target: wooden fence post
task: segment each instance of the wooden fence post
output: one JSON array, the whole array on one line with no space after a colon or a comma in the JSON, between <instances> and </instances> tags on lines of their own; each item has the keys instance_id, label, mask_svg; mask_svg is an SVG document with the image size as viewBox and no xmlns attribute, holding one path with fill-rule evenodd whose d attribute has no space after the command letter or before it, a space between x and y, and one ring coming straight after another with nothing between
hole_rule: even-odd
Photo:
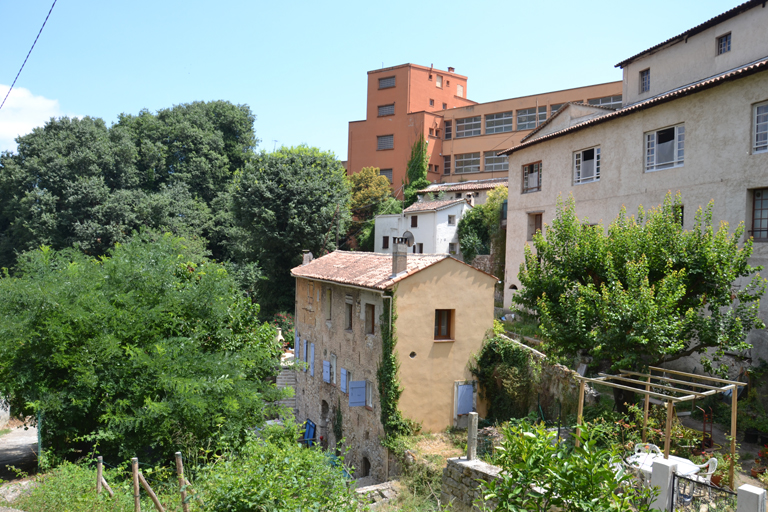
<instances>
[{"instance_id":1,"label":"wooden fence post","mask_svg":"<svg viewBox=\"0 0 768 512\"><path fill-rule=\"evenodd\" d=\"M165 511L156 495L147 482L143 474L139 472L139 479L141 484L149 495L158 512L165 512Z\"/></svg>"},{"instance_id":2,"label":"wooden fence post","mask_svg":"<svg viewBox=\"0 0 768 512\"><path fill-rule=\"evenodd\" d=\"M100 494L102 490L103 468L103 457L98 455L97 460L97 484L96 488L97 490L97 494Z\"/></svg>"},{"instance_id":3,"label":"wooden fence post","mask_svg":"<svg viewBox=\"0 0 768 512\"><path fill-rule=\"evenodd\" d=\"M477 458L477 439L478 417L478 413L474 412L469 412L468 431L467 458L467 460L473 460Z\"/></svg>"},{"instance_id":4,"label":"wooden fence post","mask_svg":"<svg viewBox=\"0 0 768 512\"><path fill-rule=\"evenodd\" d=\"M134 506L135 512L141 512L140 495L139 479L138 466L138 459L135 457L131 459L132 467L133 486L134 496Z\"/></svg>"},{"instance_id":5,"label":"wooden fence post","mask_svg":"<svg viewBox=\"0 0 768 512\"><path fill-rule=\"evenodd\" d=\"M184 478L182 457L181 452L176 452L175 455L177 472L181 498L182 500L182 506L183 512L189 512L189 507L188 507L186 491L185 492L186 479Z\"/></svg>"}]
</instances>

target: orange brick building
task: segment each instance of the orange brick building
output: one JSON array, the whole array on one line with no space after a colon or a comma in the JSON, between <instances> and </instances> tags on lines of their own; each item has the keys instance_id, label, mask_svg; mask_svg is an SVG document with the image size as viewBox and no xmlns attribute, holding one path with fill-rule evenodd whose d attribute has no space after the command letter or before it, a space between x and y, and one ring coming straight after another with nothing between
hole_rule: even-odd
<instances>
[{"instance_id":1,"label":"orange brick building","mask_svg":"<svg viewBox=\"0 0 768 512\"><path fill-rule=\"evenodd\" d=\"M508 177L506 157L497 156L496 152L520 143L521 139L549 117L565 102L580 102L615 108L621 107L622 82L620 81L480 104L467 99L467 76L456 74L452 67L445 71L412 63L368 72L366 120L349 122L347 170L350 174L369 166L377 167L391 180L396 197L402 197L402 188L412 145L421 133L428 140L429 162L428 178L432 183Z\"/></svg>"}]
</instances>

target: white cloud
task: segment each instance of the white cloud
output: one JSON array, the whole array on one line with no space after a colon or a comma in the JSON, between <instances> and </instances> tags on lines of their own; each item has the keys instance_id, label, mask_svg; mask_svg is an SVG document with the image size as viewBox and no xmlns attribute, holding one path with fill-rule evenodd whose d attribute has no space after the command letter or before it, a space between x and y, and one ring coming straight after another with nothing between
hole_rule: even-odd
<instances>
[{"instance_id":1,"label":"white cloud","mask_svg":"<svg viewBox=\"0 0 768 512\"><path fill-rule=\"evenodd\" d=\"M58 117L62 115L58 100L37 96L27 89L18 87L14 87L0 113L0 151L8 150L16 151L17 145L14 139L20 135L30 133L35 127L42 126L52 117ZM0 83L0 103L8 92L9 86Z\"/></svg>"}]
</instances>

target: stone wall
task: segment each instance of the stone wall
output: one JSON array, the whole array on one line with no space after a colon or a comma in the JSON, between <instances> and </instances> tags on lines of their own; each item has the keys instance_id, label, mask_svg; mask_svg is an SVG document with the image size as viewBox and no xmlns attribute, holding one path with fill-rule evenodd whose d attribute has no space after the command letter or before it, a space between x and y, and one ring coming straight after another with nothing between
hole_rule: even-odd
<instances>
[{"instance_id":1,"label":"stone wall","mask_svg":"<svg viewBox=\"0 0 768 512\"><path fill-rule=\"evenodd\" d=\"M500 468L489 464L478 459L468 460L464 457L448 459L446 467L443 471L441 494L440 502L443 507L451 506L450 510L460 512L477 511L481 509L475 505L478 500L482 501L483 492L480 481L489 482L499 478ZM490 501L485 505L492 509L496 507L494 502Z\"/></svg>"}]
</instances>

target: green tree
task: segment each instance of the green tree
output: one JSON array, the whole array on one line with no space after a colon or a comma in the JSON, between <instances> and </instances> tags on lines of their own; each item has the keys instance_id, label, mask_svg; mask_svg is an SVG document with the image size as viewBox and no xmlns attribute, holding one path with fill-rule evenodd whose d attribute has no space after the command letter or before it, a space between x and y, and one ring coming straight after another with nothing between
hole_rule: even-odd
<instances>
[{"instance_id":1,"label":"green tree","mask_svg":"<svg viewBox=\"0 0 768 512\"><path fill-rule=\"evenodd\" d=\"M570 357L583 349L597 360L609 362L612 369L634 369L698 353L707 370L716 371L712 363L719 361L725 351L741 351L750 347L745 341L750 330L765 327L758 316L759 300L765 290L765 281L757 273L762 267L751 267L748 262L752 252L752 238L740 245L745 230L741 223L731 235L725 222L715 231L712 221L713 202L696 213L694 229L686 232L681 225L682 199L668 194L661 206L646 211L640 206L637 217L627 217L624 208L605 233L602 226L589 226L575 215L575 203L572 197L563 203L559 199L553 224L534 236L534 251L527 245L519 274L522 287L512 302L539 314L542 331L549 340L551 352Z\"/></svg>"},{"instance_id":2,"label":"green tree","mask_svg":"<svg viewBox=\"0 0 768 512\"><path fill-rule=\"evenodd\" d=\"M265 278L256 284L257 296L265 314L272 315L278 311L293 311L295 283L290 274L290 269L302 263L302 250L309 250L317 257L335 249L337 236L345 234L350 217L349 207L350 193L345 169L332 153L305 146L287 148L283 147L272 153L261 152L234 182L231 194L231 208L239 230L237 242L242 261L258 262Z\"/></svg>"},{"instance_id":3,"label":"green tree","mask_svg":"<svg viewBox=\"0 0 768 512\"><path fill-rule=\"evenodd\" d=\"M406 208L417 201L417 192L427 187L431 184L427 178L429 155L428 150L428 143L425 139L422 132L412 147L411 156L407 165L407 180L404 184L403 196L404 198L404 207Z\"/></svg>"},{"instance_id":4,"label":"green tree","mask_svg":"<svg viewBox=\"0 0 768 512\"><path fill-rule=\"evenodd\" d=\"M508 188L504 186L499 186L489 192L487 201L483 204L475 206L466 212L459 221L457 228L461 252L465 262L471 263L477 255L487 255L493 252L499 264L499 270L503 275L503 267L506 235L505 230L501 229L501 221L502 205L508 196Z\"/></svg>"},{"instance_id":5,"label":"green tree","mask_svg":"<svg viewBox=\"0 0 768 512\"><path fill-rule=\"evenodd\" d=\"M56 251L47 247L22 255L16 276L0 277L0 394L9 400L15 413L39 417L44 447L60 455L98 440L103 452L124 457L148 450L157 457L166 458L177 449L191 449L224 438L234 442L243 439L246 428L263 422L266 402L271 402L278 393L266 380L274 374L280 351L272 326L257 323L258 305L244 297L225 268L202 257L202 246L169 235L159 236L146 233L115 247L108 256L95 260L74 249Z\"/></svg>"},{"instance_id":6,"label":"green tree","mask_svg":"<svg viewBox=\"0 0 768 512\"><path fill-rule=\"evenodd\" d=\"M391 186L388 179L380 174L379 168L373 167L363 167L359 173L354 173L348 177L350 183L351 197L350 207L356 220L363 221L367 220L373 217L377 206L391 197Z\"/></svg>"}]
</instances>

